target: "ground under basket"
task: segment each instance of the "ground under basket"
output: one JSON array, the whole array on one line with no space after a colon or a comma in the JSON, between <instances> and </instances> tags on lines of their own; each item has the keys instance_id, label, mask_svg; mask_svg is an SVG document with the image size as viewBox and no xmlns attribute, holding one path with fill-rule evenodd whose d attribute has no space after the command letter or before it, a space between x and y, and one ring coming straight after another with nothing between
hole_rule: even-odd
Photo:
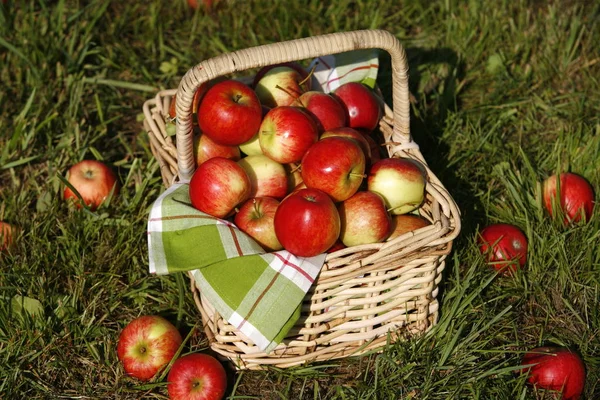
<instances>
[{"instance_id":1,"label":"ground under basket","mask_svg":"<svg viewBox=\"0 0 600 400\"><path fill-rule=\"evenodd\" d=\"M427 172L426 199L419 212L431 225L403 235L388 242L346 248L329 254L319 276L303 300L301 317L282 344L267 355L219 315L198 290L191 275L191 289L212 349L230 360L240 369L254 369L268 366L287 367L307 362L340 358L380 349L387 343L425 332L437 322L439 305L437 297L446 258L460 230L460 213L452 197L428 166L410 133L409 120L410 115L407 62L405 52L398 40L388 32L379 30L365 30L330 34L259 46L221 55L201 62L186 73L177 89L162 91L144 103L144 127L148 131L152 151L159 164L164 184L168 187L177 181L190 179L196 167L193 155L192 96L201 84L215 78L278 63L302 60L359 49L383 49L391 55L393 109L387 106L379 127L390 157L406 157L415 159L424 164ZM169 105L175 93L177 113L175 143L167 131Z\"/></svg>"}]
</instances>

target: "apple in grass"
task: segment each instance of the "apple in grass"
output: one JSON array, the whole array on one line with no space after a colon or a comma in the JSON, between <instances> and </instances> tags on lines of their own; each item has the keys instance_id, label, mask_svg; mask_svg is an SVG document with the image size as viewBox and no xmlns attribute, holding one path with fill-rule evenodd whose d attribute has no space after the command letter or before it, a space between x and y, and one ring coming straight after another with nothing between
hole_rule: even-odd
<instances>
[{"instance_id":1,"label":"apple in grass","mask_svg":"<svg viewBox=\"0 0 600 400\"><path fill-rule=\"evenodd\" d=\"M517 227L511 224L501 223L487 225L479 234L478 241L480 252L487 257L488 264L498 271L508 274L514 273L518 268L522 268L525 264L527 259L528 241L524 233Z\"/></svg>"},{"instance_id":2,"label":"apple in grass","mask_svg":"<svg viewBox=\"0 0 600 400\"><path fill-rule=\"evenodd\" d=\"M343 244L348 247L366 244L383 242L389 236L392 226L392 219L386 208L382 197L376 193L368 191L359 191L349 198L338 204L338 211L340 216L341 226L340 238Z\"/></svg>"},{"instance_id":3,"label":"apple in grass","mask_svg":"<svg viewBox=\"0 0 600 400\"><path fill-rule=\"evenodd\" d=\"M374 130L378 125L383 113L380 100L372 89L361 83L357 82L348 82L340 86L333 92L333 96L336 97L345 108L347 114L348 126L352 128L363 128L369 130Z\"/></svg>"},{"instance_id":4,"label":"apple in grass","mask_svg":"<svg viewBox=\"0 0 600 400\"><path fill-rule=\"evenodd\" d=\"M14 228L9 224L3 221L0 221L0 252L7 250L13 243Z\"/></svg>"},{"instance_id":5,"label":"apple in grass","mask_svg":"<svg viewBox=\"0 0 600 400\"><path fill-rule=\"evenodd\" d=\"M196 165L199 165L211 158L216 157L221 157L230 159L237 161L241 159L241 154L238 146L228 146L217 143L207 135L199 135L194 138L193 146L193 151L196 163Z\"/></svg>"},{"instance_id":6,"label":"apple in grass","mask_svg":"<svg viewBox=\"0 0 600 400\"><path fill-rule=\"evenodd\" d=\"M294 106L303 107L314 117L321 132L327 131L346 126L347 121L346 110L336 98L327 93L311 90L300 95L292 104Z\"/></svg>"},{"instance_id":7,"label":"apple in grass","mask_svg":"<svg viewBox=\"0 0 600 400\"><path fill-rule=\"evenodd\" d=\"M249 177L251 186L250 197L261 197L266 196L281 199L286 196L288 189L288 175L284 166L268 157L264 155L253 155L244 157L237 162L244 170Z\"/></svg>"},{"instance_id":8,"label":"apple in grass","mask_svg":"<svg viewBox=\"0 0 600 400\"><path fill-rule=\"evenodd\" d=\"M532 349L525 354L522 359L521 364L525 366L520 372L527 375L527 382L537 388L558 392L562 393L559 398L566 400L575 400L580 399L584 391L586 376L585 364L578 354L566 347L554 346L545 346Z\"/></svg>"},{"instance_id":9,"label":"apple in grass","mask_svg":"<svg viewBox=\"0 0 600 400\"><path fill-rule=\"evenodd\" d=\"M367 186L369 190L379 194L384 198L388 212L394 215L406 214L420 207L424 200L425 196L426 174L425 170L422 164L415 160L407 158L389 158L383 159L372 165L367 178Z\"/></svg>"},{"instance_id":10,"label":"apple in grass","mask_svg":"<svg viewBox=\"0 0 600 400\"><path fill-rule=\"evenodd\" d=\"M392 240L397 237L409 232L414 231L423 227L430 225L430 222L426 219L418 215L408 214L403 214L401 215L394 215L392 218L392 231L390 235L387 240L388 241Z\"/></svg>"},{"instance_id":11,"label":"apple in grass","mask_svg":"<svg viewBox=\"0 0 600 400\"><path fill-rule=\"evenodd\" d=\"M117 354L119 359L123 364L124 370L128 375L143 381L148 381L170 362L177 352L182 342L182 338L176 327L166 319L159 316L150 315L139 317L131 321L120 333L117 346Z\"/></svg>"},{"instance_id":12,"label":"apple in grass","mask_svg":"<svg viewBox=\"0 0 600 400\"><path fill-rule=\"evenodd\" d=\"M217 143L229 146L237 146L250 140L258 131L262 118L262 109L261 104L255 92L248 85L235 80L229 79L214 84L207 91L199 105L198 112L198 122L202 133L208 136Z\"/></svg>"},{"instance_id":13,"label":"apple in grass","mask_svg":"<svg viewBox=\"0 0 600 400\"><path fill-rule=\"evenodd\" d=\"M324 191L336 202L342 201L347 199L357 192L365 176L365 156L359 145L355 140L343 137L329 137L320 140L308 149L301 162L301 171L304 184L309 188L315 188Z\"/></svg>"},{"instance_id":14,"label":"apple in grass","mask_svg":"<svg viewBox=\"0 0 600 400\"><path fill-rule=\"evenodd\" d=\"M274 217L280 201L272 197L255 197L247 200L239 209L234 218L234 222L239 229L249 235L267 251L277 251L283 249L282 245L277 238L274 227Z\"/></svg>"},{"instance_id":15,"label":"apple in grass","mask_svg":"<svg viewBox=\"0 0 600 400\"><path fill-rule=\"evenodd\" d=\"M239 165L235 161L221 157L215 157L206 161L197 168L192 177L189 184L189 193L191 201L193 207L205 213L218 218L225 218L232 214L236 206L248 199L251 191L251 182L245 170Z\"/></svg>"},{"instance_id":16,"label":"apple in grass","mask_svg":"<svg viewBox=\"0 0 600 400\"><path fill-rule=\"evenodd\" d=\"M259 143L263 153L270 158L282 164L293 163L301 161L308 148L318 141L318 129L313 118L300 108L289 106L274 107L265 115L259 129Z\"/></svg>"},{"instance_id":17,"label":"apple in grass","mask_svg":"<svg viewBox=\"0 0 600 400\"><path fill-rule=\"evenodd\" d=\"M116 175L111 168L102 162L94 160L84 160L77 163L70 168L67 173L67 180L75 189L79 194L84 203L92 210L96 209L110 196L116 196L119 192L119 186ZM69 186L65 187L63 196L65 200L73 200L78 208L82 207L81 200Z\"/></svg>"},{"instance_id":18,"label":"apple in grass","mask_svg":"<svg viewBox=\"0 0 600 400\"><path fill-rule=\"evenodd\" d=\"M544 205L550 216L554 216L557 210L561 210L564 217L564 224L575 223L582 221L589 221L592 215L594 206L594 191L589 181L580 175L573 173L563 173L558 175L553 175L546 179L543 184L543 195Z\"/></svg>"},{"instance_id":19,"label":"apple in grass","mask_svg":"<svg viewBox=\"0 0 600 400\"><path fill-rule=\"evenodd\" d=\"M276 211L274 219L275 232L279 241L286 250L299 257L311 257L323 253L333 246L340 234L340 217L335 205L331 198L324 192L318 189L306 188L290 194L282 200Z\"/></svg>"},{"instance_id":20,"label":"apple in grass","mask_svg":"<svg viewBox=\"0 0 600 400\"><path fill-rule=\"evenodd\" d=\"M256 83L254 89L261 103L268 107L289 106L304 93L310 90L310 78L302 74L294 68L289 66L277 66L267 70L259 79Z\"/></svg>"},{"instance_id":21,"label":"apple in grass","mask_svg":"<svg viewBox=\"0 0 600 400\"><path fill-rule=\"evenodd\" d=\"M207 354L201 353L191 353L178 358L173 364L167 377L167 389L170 400L220 400L224 398L227 387L227 374L222 364L215 358Z\"/></svg>"}]
</instances>

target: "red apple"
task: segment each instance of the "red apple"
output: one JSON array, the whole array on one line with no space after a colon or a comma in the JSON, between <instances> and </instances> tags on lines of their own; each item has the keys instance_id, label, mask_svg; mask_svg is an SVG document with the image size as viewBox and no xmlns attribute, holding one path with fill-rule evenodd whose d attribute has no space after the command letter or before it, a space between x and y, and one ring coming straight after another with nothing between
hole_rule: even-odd
<instances>
[{"instance_id":1,"label":"red apple","mask_svg":"<svg viewBox=\"0 0 600 400\"><path fill-rule=\"evenodd\" d=\"M561 398L567 400L576 400L580 398L584 390L586 373L584 364L579 355L565 347L538 347L526 353L522 360L522 365L535 364L529 367L526 367L520 372L528 374L527 382L537 388L555 391L562 392Z\"/></svg>"},{"instance_id":2,"label":"red apple","mask_svg":"<svg viewBox=\"0 0 600 400\"><path fill-rule=\"evenodd\" d=\"M0 252L7 250L13 243L13 239L14 229L11 225L3 221L0 221Z\"/></svg>"},{"instance_id":3,"label":"red apple","mask_svg":"<svg viewBox=\"0 0 600 400\"><path fill-rule=\"evenodd\" d=\"M235 161L242 159L239 147L222 145L214 141L207 135L199 135L194 138L194 146L193 150L197 166L201 164L207 160L214 157L221 157L231 159Z\"/></svg>"},{"instance_id":4,"label":"red apple","mask_svg":"<svg viewBox=\"0 0 600 400\"><path fill-rule=\"evenodd\" d=\"M327 251L327 253L332 253L339 250L346 248L346 247L339 238Z\"/></svg>"},{"instance_id":5,"label":"red apple","mask_svg":"<svg viewBox=\"0 0 600 400\"><path fill-rule=\"evenodd\" d=\"M544 181L543 188L544 206L552 217L556 208L552 205L555 204L563 211L565 225L571 222L589 221L593 212L594 204L594 191L590 183L582 176L572 173L562 173L558 179L556 175L551 176Z\"/></svg>"},{"instance_id":6,"label":"red apple","mask_svg":"<svg viewBox=\"0 0 600 400\"><path fill-rule=\"evenodd\" d=\"M341 127L335 129L327 130L321 134L320 139L323 139L329 137L345 137L356 140L359 145L363 151L367 164L371 159L371 145L367 139L368 137L362 134L358 131L352 128L346 127Z\"/></svg>"},{"instance_id":7,"label":"red apple","mask_svg":"<svg viewBox=\"0 0 600 400\"><path fill-rule=\"evenodd\" d=\"M266 196L281 199L285 197L288 191L288 176L284 166L268 157L264 155L247 156L238 161L238 165L242 167L249 177L251 185L250 197L264 197Z\"/></svg>"},{"instance_id":8,"label":"red apple","mask_svg":"<svg viewBox=\"0 0 600 400\"><path fill-rule=\"evenodd\" d=\"M348 247L366 244L383 242L389 235L392 227L392 220L390 215L387 211L382 197L374 192L364 191L360 191L338 205L338 211L340 216L341 226L340 238L344 245Z\"/></svg>"},{"instance_id":9,"label":"red apple","mask_svg":"<svg viewBox=\"0 0 600 400\"><path fill-rule=\"evenodd\" d=\"M365 156L357 142L351 139L342 137L329 137L319 141L309 148L302 160L301 165L302 178L307 187L319 189L328 194L336 203L347 199L357 192L365 176Z\"/></svg>"},{"instance_id":10,"label":"red apple","mask_svg":"<svg viewBox=\"0 0 600 400\"><path fill-rule=\"evenodd\" d=\"M142 316L131 321L121 332L118 340L117 349L118 358L123 364L125 371L128 375L143 381L148 381L159 371L170 362L177 352L182 342L182 338L176 327L167 320L159 316Z\"/></svg>"},{"instance_id":11,"label":"red apple","mask_svg":"<svg viewBox=\"0 0 600 400\"><path fill-rule=\"evenodd\" d=\"M315 118L320 132L328 131L345 126L347 122L346 111L340 102L336 98L329 94L317 91L309 91L300 95L291 105L303 107Z\"/></svg>"},{"instance_id":12,"label":"red apple","mask_svg":"<svg viewBox=\"0 0 600 400\"><path fill-rule=\"evenodd\" d=\"M200 2L204 4L204 7L208 9L212 6L213 2L213 0L187 0L188 5L193 9L197 9Z\"/></svg>"},{"instance_id":13,"label":"red apple","mask_svg":"<svg viewBox=\"0 0 600 400\"><path fill-rule=\"evenodd\" d=\"M220 400L224 398L227 387L227 375L224 367L217 359L207 354L201 353L191 353L181 357L174 362L169 372L167 379L168 383L167 388L170 400Z\"/></svg>"},{"instance_id":14,"label":"red apple","mask_svg":"<svg viewBox=\"0 0 600 400\"><path fill-rule=\"evenodd\" d=\"M517 227L510 224L499 223L486 226L480 233L478 240L481 253L487 256L488 263L493 266L496 270L510 274L515 272L517 268L525 265L527 257L528 241L523 232Z\"/></svg>"},{"instance_id":15,"label":"red apple","mask_svg":"<svg viewBox=\"0 0 600 400\"><path fill-rule=\"evenodd\" d=\"M377 127L382 116L382 110L381 103L377 96L372 89L361 83L355 82L349 82L342 85L335 90L332 94L346 107L348 122L348 126L354 128L363 128L369 130L373 130Z\"/></svg>"},{"instance_id":16,"label":"red apple","mask_svg":"<svg viewBox=\"0 0 600 400\"><path fill-rule=\"evenodd\" d=\"M192 101L192 114L197 114L198 107L201 100L208 89L210 84L215 82L210 81L206 81L195 91ZM176 119L176 94L172 97L169 109L169 115L172 119Z\"/></svg>"},{"instance_id":17,"label":"red apple","mask_svg":"<svg viewBox=\"0 0 600 400\"><path fill-rule=\"evenodd\" d=\"M288 66L278 66L268 69L257 82L254 89L262 104L268 107L287 106L291 105L299 96L310 90L310 81L295 69Z\"/></svg>"},{"instance_id":18,"label":"red apple","mask_svg":"<svg viewBox=\"0 0 600 400\"><path fill-rule=\"evenodd\" d=\"M203 134L207 135L216 142L223 145L236 146L249 141L257 132L260 126L262 118L262 107L256 94L250 87L239 81L229 79L214 84L208 90L200 103L198 111L198 118L199 126Z\"/></svg>"},{"instance_id":19,"label":"red apple","mask_svg":"<svg viewBox=\"0 0 600 400\"><path fill-rule=\"evenodd\" d=\"M265 116L259 130L259 142L263 153L272 159L282 164L299 162L310 146L312 146L318 139L318 130L313 118L299 108L288 106L282 106L271 109Z\"/></svg>"},{"instance_id":20,"label":"red apple","mask_svg":"<svg viewBox=\"0 0 600 400\"><path fill-rule=\"evenodd\" d=\"M201 164L194 173L189 184L189 192L191 201L193 207L201 211L217 218L224 218L230 215L236 206L246 200L250 197L251 186L250 179L242 167L232 160L221 157L214 157Z\"/></svg>"},{"instance_id":21,"label":"red apple","mask_svg":"<svg viewBox=\"0 0 600 400\"><path fill-rule=\"evenodd\" d=\"M92 210L97 209L110 195L115 196L119 193L119 187L116 174L105 164L99 161L93 160L84 160L74 165L68 170L67 177L68 182L77 190L86 205ZM67 186L64 191L64 200L73 199L78 208L82 207L79 197Z\"/></svg>"},{"instance_id":22,"label":"red apple","mask_svg":"<svg viewBox=\"0 0 600 400\"><path fill-rule=\"evenodd\" d=\"M387 240L391 240L408 232L410 232L426 226L430 225L430 222L421 216L409 214L403 214L401 215L394 215L392 218L392 232Z\"/></svg>"},{"instance_id":23,"label":"red apple","mask_svg":"<svg viewBox=\"0 0 600 400\"><path fill-rule=\"evenodd\" d=\"M256 197L248 200L243 204L235 215L234 222L239 229L249 235L267 251L277 251L283 249L282 245L277 238L274 228L274 219L275 213L280 202L276 199L271 197Z\"/></svg>"},{"instance_id":24,"label":"red apple","mask_svg":"<svg viewBox=\"0 0 600 400\"><path fill-rule=\"evenodd\" d=\"M389 212L393 215L398 215L407 213L412 211L419 207L423 202L425 195L426 174L423 166L417 161L407 158L389 158L380 160L372 166L367 178L368 190L375 192L381 195L384 199Z\"/></svg>"},{"instance_id":25,"label":"red apple","mask_svg":"<svg viewBox=\"0 0 600 400\"><path fill-rule=\"evenodd\" d=\"M308 188L292 193L282 200L275 214L274 222L276 235L280 242L287 251L299 257L311 257L323 253L335 243L340 233L340 218L337 210L331 198L322 190Z\"/></svg>"}]
</instances>

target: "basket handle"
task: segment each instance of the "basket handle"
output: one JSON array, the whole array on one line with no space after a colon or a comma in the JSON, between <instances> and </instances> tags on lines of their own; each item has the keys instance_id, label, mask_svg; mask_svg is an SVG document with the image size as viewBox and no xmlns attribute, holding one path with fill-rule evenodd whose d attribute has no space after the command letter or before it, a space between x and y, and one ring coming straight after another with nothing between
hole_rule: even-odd
<instances>
[{"instance_id":1,"label":"basket handle","mask_svg":"<svg viewBox=\"0 0 600 400\"><path fill-rule=\"evenodd\" d=\"M360 49L380 48L387 51L391 57L392 79L393 123L392 141L402 143L411 142L409 124L410 110L408 80L408 68L405 50L396 37L387 31L379 30L361 30L328 34L263 45L223 54L203 61L187 71L180 83L176 97L176 111L177 115L176 128L177 160L180 180L190 179L196 167L193 154L192 103L193 95L202 83L224 75L278 63L296 61Z\"/></svg>"}]
</instances>

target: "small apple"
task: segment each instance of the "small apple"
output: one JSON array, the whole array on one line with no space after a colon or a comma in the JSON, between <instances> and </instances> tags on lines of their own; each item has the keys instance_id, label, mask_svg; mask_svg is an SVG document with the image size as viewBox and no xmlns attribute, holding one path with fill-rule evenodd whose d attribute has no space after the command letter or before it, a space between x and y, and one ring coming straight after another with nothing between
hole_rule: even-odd
<instances>
[{"instance_id":1,"label":"small apple","mask_svg":"<svg viewBox=\"0 0 600 400\"><path fill-rule=\"evenodd\" d=\"M308 188L299 190L289 195L283 199L278 207L274 218L275 232L280 242L287 251L299 257L312 257L320 254L331 248L338 238L340 233L340 219L339 214L331 198L322 190Z\"/></svg>"},{"instance_id":2,"label":"small apple","mask_svg":"<svg viewBox=\"0 0 600 400\"><path fill-rule=\"evenodd\" d=\"M372 166L367 178L368 190L375 192L381 195L384 199L389 212L393 215L405 214L414 210L422 204L425 196L426 174L422 165L416 161L408 158L387 158L379 161Z\"/></svg>"},{"instance_id":3,"label":"small apple","mask_svg":"<svg viewBox=\"0 0 600 400\"><path fill-rule=\"evenodd\" d=\"M302 94L310 90L310 84L309 80L295 69L288 66L277 66L266 71L258 81L255 86L255 91L261 103L269 107L285 106L289 106Z\"/></svg>"},{"instance_id":4,"label":"small apple","mask_svg":"<svg viewBox=\"0 0 600 400\"><path fill-rule=\"evenodd\" d=\"M347 121L346 110L338 100L330 94L313 90L301 94L291 105L295 106L304 107L315 119L320 132L327 131L346 126Z\"/></svg>"},{"instance_id":5,"label":"small apple","mask_svg":"<svg viewBox=\"0 0 600 400\"><path fill-rule=\"evenodd\" d=\"M487 256L488 263L497 270L509 274L516 272L517 268L525 265L527 257L528 241L523 232L517 227L511 224L499 223L486 226L480 233L478 240L481 253Z\"/></svg>"},{"instance_id":6,"label":"small apple","mask_svg":"<svg viewBox=\"0 0 600 400\"><path fill-rule=\"evenodd\" d=\"M335 129L327 130L321 134L320 139L322 139L335 136L340 137L345 137L356 140L362 149L366 159L366 164L370 163L371 157L371 146L367 138L369 138L358 131L352 128L346 127L341 127Z\"/></svg>"},{"instance_id":7,"label":"small apple","mask_svg":"<svg viewBox=\"0 0 600 400\"><path fill-rule=\"evenodd\" d=\"M546 179L543 184L543 194L544 204L550 216L554 216L555 207L554 204L558 205L564 215L564 223L567 224L571 222L589 221L592 215L594 206L594 191L590 183L582 176L572 173L563 173L558 176L553 175ZM556 194L559 190L559 195Z\"/></svg>"},{"instance_id":8,"label":"small apple","mask_svg":"<svg viewBox=\"0 0 600 400\"><path fill-rule=\"evenodd\" d=\"M250 179L242 167L232 160L221 157L215 157L206 161L197 168L192 177L189 184L189 191L191 202L193 207L201 211L217 218L224 218L230 215L236 206L246 200L250 197L251 186Z\"/></svg>"},{"instance_id":9,"label":"small apple","mask_svg":"<svg viewBox=\"0 0 600 400\"><path fill-rule=\"evenodd\" d=\"M123 364L125 371L128 375L143 381L148 381L159 371L170 362L177 352L182 342L182 338L176 327L163 317L150 315L139 317L131 321L121 332L118 340L117 349L118 358Z\"/></svg>"},{"instance_id":10,"label":"small apple","mask_svg":"<svg viewBox=\"0 0 600 400\"><path fill-rule=\"evenodd\" d=\"M270 197L255 197L247 200L239 209L234 218L234 222L239 229L249 235L267 251L277 251L283 249L282 245L277 238L274 228L274 218L277 208L280 203L277 199Z\"/></svg>"},{"instance_id":11,"label":"small apple","mask_svg":"<svg viewBox=\"0 0 600 400\"><path fill-rule=\"evenodd\" d=\"M92 210L97 209L110 195L115 196L119 193L119 187L116 174L105 164L99 161L93 160L84 160L77 163L70 168L67 173L67 180L77 191L81 196L85 204ZM80 200L76 194L67 186L64 191L64 200L73 199L78 208L82 207Z\"/></svg>"},{"instance_id":12,"label":"small apple","mask_svg":"<svg viewBox=\"0 0 600 400\"><path fill-rule=\"evenodd\" d=\"M329 195L336 203L347 199L357 192L365 176L365 156L359 145L355 140L343 137L328 137L319 141L310 147L302 159L301 164L302 179L308 188L320 189Z\"/></svg>"},{"instance_id":13,"label":"small apple","mask_svg":"<svg viewBox=\"0 0 600 400\"><path fill-rule=\"evenodd\" d=\"M0 252L7 250L13 243L14 228L9 224L3 221L0 221Z\"/></svg>"},{"instance_id":14,"label":"small apple","mask_svg":"<svg viewBox=\"0 0 600 400\"><path fill-rule=\"evenodd\" d=\"M250 179L251 186L250 197L272 197L277 199L281 199L285 197L288 191L288 176L284 166L268 157L264 155L253 155L245 157L238 161L238 165L242 167Z\"/></svg>"},{"instance_id":15,"label":"small apple","mask_svg":"<svg viewBox=\"0 0 600 400\"><path fill-rule=\"evenodd\" d=\"M198 123L203 134L207 135L214 141L222 145L237 146L250 140L258 131L262 118L262 108L256 93L248 86L242 82L231 79L227 79L210 86L199 105L198 112Z\"/></svg>"},{"instance_id":16,"label":"small apple","mask_svg":"<svg viewBox=\"0 0 600 400\"><path fill-rule=\"evenodd\" d=\"M263 153L272 159L282 164L299 162L310 146L317 142L318 138L318 129L313 118L298 107L284 106L272 108L265 116L259 130L259 142Z\"/></svg>"},{"instance_id":17,"label":"small apple","mask_svg":"<svg viewBox=\"0 0 600 400\"><path fill-rule=\"evenodd\" d=\"M430 225L430 222L424 218L420 216L411 214L404 214L400 215L394 215L392 218L392 232L386 241L389 241L408 232L410 232L426 226Z\"/></svg>"},{"instance_id":18,"label":"small apple","mask_svg":"<svg viewBox=\"0 0 600 400\"><path fill-rule=\"evenodd\" d=\"M357 82L347 82L336 89L332 94L346 107L348 122L348 126L352 128L363 128L369 130L374 130L378 125L383 113L380 101L372 89L361 83Z\"/></svg>"},{"instance_id":19,"label":"small apple","mask_svg":"<svg viewBox=\"0 0 600 400\"><path fill-rule=\"evenodd\" d=\"M382 197L376 193L368 191L359 191L349 198L345 200L338 205L338 211L340 216L341 226L340 238L344 245L348 247L366 244L383 242L389 235L392 227L392 219L386 208Z\"/></svg>"},{"instance_id":20,"label":"small apple","mask_svg":"<svg viewBox=\"0 0 600 400\"><path fill-rule=\"evenodd\" d=\"M227 374L222 364L215 358L207 354L201 353L191 353L178 358L173 364L167 377L167 389L170 400L221 400L225 395L227 387Z\"/></svg>"},{"instance_id":21,"label":"small apple","mask_svg":"<svg viewBox=\"0 0 600 400\"><path fill-rule=\"evenodd\" d=\"M580 398L584 390L586 375L585 366L580 356L566 347L548 346L535 348L529 351L525 354L521 362L522 365L533 365L522 369L521 372L528 375L527 382L537 388L554 391L561 392L560 398L567 400L576 400Z\"/></svg>"},{"instance_id":22,"label":"small apple","mask_svg":"<svg viewBox=\"0 0 600 400\"><path fill-rule=\"evenodd\" d=\"M228 146L219 144L214 141L207 135L198 135L200 136L195 136L193 144L193 151L197 166L201 164L207 160L214 157L221 157L230 159L237 161L241 159L240 149L236 146Z\"/></svg>"}]
</instances>

